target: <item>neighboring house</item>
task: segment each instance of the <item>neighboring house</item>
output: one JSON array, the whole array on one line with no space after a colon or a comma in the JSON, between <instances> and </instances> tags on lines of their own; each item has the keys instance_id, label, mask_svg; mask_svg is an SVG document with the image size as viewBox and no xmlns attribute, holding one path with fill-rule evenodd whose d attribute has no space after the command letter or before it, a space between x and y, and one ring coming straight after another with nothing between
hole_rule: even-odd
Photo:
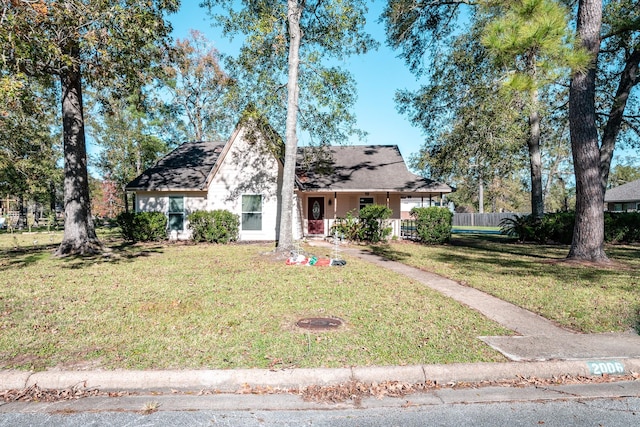
<instances>
[{"instance_id":1,"label":"neighboring house","mask_svg":"<svg viewBox=\"0 0 640 427\"><path fill-rule=\"evenodd\" d=\"M453 202L444 200L436 200L420 198L404 197L403 195L401 202L401 219L413 219L411 215L411 211L413 208L432 207L447 207L453 214L455 206Z\"/></svg>"},{"instance_id":2,"label":"neighboring house","mask_svg":"<svg viewBox=\"0 0 640 427\"><path fill-rule=\"evenodd\" d=\"M227 209L240 217L240 240L277 240L279 212L278 200L282 183L282 162L278 150L262 138L258 138L244 126L239 125L227 142L185 142L127 185L126 190L135 193L135 211L161 211L168 216L171 239L183 239L191 237L187 219L189 213L199 210ZM429 201L441 199L452 190L448 185L425 179L409 172L397 146L368 146L299 147L296 171L295 208L293 214L294 238L298 239L307 236L326 236L336 218L344 218L351 211L356 217L359 209L368 204L383 204L392 209L394 235L400 234L401 197L415 197Z\"/></svg>"},{"instance_id":3,"label":"neighboring house","mask_svg":"<svg viewBox=\"0 0 640 427\"><path fill-rule=\"evenodd\" d=\"M605 203L605 209L609 211L640 211L640 180L636 180L616 187L611 188L606 191L604 199Z\"/></svg>"}]
</instances>

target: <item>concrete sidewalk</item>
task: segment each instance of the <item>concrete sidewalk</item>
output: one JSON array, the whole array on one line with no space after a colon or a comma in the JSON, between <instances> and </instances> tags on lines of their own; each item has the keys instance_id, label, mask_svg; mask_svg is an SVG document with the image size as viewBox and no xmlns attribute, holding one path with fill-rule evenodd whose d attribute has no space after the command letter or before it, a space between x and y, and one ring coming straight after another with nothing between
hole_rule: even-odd
<instances>
[{"instance_id":1,"label":"concrete sidewalk","mask_svg":"<svg viewBox=\"0 0 640 427\"><path fill-rule=\"evenodd\" d=\"M608 334L578 334L559 327L538 315L479 291L440 276L379 257L359 248L339 248L345 253L394 271L426 285L478 311L487 317L514 331L517 336L478 337L505 355L512 362L407 366L359 367L335 369L309 369L271 370L252 369L222 370L116 371L61 371L51 370L42 372L0 371L0 390L24 389L37 384L40 388L65 389L79 384L87 388L97 388L104 391L115 390L167 391L174 390L210 390L233 393L247 387L294 388L316 385L334 385L355 381L367 383L397 381L415 384L431 381L441 383L490 381L523 377L551 378L564 375L583 376L607 374L620 375L640 372L640 337L634 333ZM326 248L326 243L313 243Z\"/></svg>"}]
</instances>

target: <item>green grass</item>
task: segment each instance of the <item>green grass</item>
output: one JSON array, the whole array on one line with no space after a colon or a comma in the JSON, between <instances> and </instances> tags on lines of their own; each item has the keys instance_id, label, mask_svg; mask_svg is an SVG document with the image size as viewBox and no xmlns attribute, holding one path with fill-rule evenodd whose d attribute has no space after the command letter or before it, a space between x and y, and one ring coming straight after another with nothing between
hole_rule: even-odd
<instances>
[{"instance_id":1,"label":"green grass","mask_svg":"<svg viewBox=\"0 0 640 427\"><path fill-rule=\"evenodd\" d=\"M274 248L262 245L233 245L225 246L178 244L127 245L109 235L102 235L103 242L112 249L109 256L85 259L73 258L58 259L52 256L61 234L0 234L0 368L33 369L38 370L56 366L67 369L103 368L112 369L323 367L498 361L506 360L476 338L482 335L504 335L510 332L459 304L405 277L349 257L345 267L312 267L290 266L266 254ZM298 319L312 316L339 317L345 321L345 327L331 332L305 332L294 325ZM315 255L328 257L330 250L313 249Z\"/></svg>"},{"instance_id":2,"label":"green grass","mask_svg":"<svg viewBox=\"0 0 640 427\"><path fill-rule=\"evenodd\" d=\"M480 231L489 231L487 230L494 231L500 231L500 227L498 226L453 226L454 229L465 230L471 231L475 230Z\"/></svg>"},{"instance_id":3,"label":"green grass","mask_svg":"<svg viewBox=\"0 0 640 427\"><path fill-rule=\"evenodd\" d=\"M608 246L606 250L610 258L616 263L610 268L562 262L568 252L568 246L517 244L502 236L486 236L454 235L449 246L426 246L408 243L396 243L386 247L373 247L374 251L401 262L443 275L535 312L564 326L583 332L624 331L638 326L640 319L640 246Z\"/></svg>"}]
</instances>

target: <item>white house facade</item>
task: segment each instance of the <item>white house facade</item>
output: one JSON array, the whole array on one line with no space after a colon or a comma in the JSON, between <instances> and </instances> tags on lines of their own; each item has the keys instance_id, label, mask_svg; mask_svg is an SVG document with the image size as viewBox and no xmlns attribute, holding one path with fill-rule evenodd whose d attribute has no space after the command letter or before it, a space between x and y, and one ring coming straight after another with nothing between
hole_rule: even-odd
<instances>
[{"instance_id":1,"label":"white house facade","mask_svg":"<svg viewBox=\"0 0 640 427\"><path fill-rule=\"evenodd\" d=\"M191 237L187 215L199 210L227 210L237 215L240 220L240 241L277 241L280 215L278 200L281 192L283 166L278 145L258 136L240 124L227 142L194 142L184 143L128 184L126 190L135 194L135 208L137 212L156 211L165 213L168 219L169 235L171 239L187 239ZM392 208L393 235L400 234L401 201L404 196L441 201L452 190L449 186L417 176L409 172L397 147L393 145L355 146L299 147L296 168L296 185L292 215L295 239L307 236L327 236L334 221L352 212L356 217L359 209L368 204L381 204Z\"/></svg>"}]
</instances>

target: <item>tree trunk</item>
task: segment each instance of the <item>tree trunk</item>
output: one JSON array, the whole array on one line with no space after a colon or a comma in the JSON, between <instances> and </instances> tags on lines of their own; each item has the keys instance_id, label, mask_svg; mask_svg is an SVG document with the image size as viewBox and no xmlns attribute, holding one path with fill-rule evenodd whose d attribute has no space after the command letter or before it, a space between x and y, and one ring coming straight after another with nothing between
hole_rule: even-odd
<instances>
[{"instance_id":1,"label":"tree trunk","mask_svg":"<svg viewBox=\"0 0 640 427\"><path fill-rule=\"evenodd\" d=\"M27 210L25 204L25 199L24 194L20 194L18 198L18 219L16 228L20 230L24 230L27 226Z\"/></svg>"},{"instance_id":2,"label":"tree trunk","mask_svg":"<svg viewBox=\"0 0 640 427\"><path fill-rule=\"evenodd\" d=\"M77 70L68 70L61 75L64 156L64 207L65 211L63 239L56 253L58 256L75 255L87 255L101 253L102 247L96 236L93 222L91 218L84 126L81 85L81 73Z\"/></svg>"},{"instance_id":3,"label":"tree trunk","mask_svg":"<svg viewBox=\"0 0 640 427\"><path fill-rule=\"evenodd\" d=\"M534 87L530 93L529 133L528 144L530 167L531 193L531 202L532 216L535 218L542 218L544 214L544 205L542 179L542 162L540 148L540 116L538 106L538 90ZM527 64L527 70L533 81L537 82L536 54L530 51L526 58Z\"/></svg>"},{"instance_id":4,"label":"tree trunk","mask_svg":"<svg viewBox=\"0 0 640 427\"><path fill-rule=\"evenodd\" d=\"M302 34L300 26L300 19L303 5L298 5L297 0L288 0L288 18L290 42L288 59L287 106L284 167L280 201L281 205L277 250L281 252L293 249L293 229L292 220L294 208L293 202L297 148L297 135L296 131L297 123L299 88L298 84L299 52Z\"/></svg>"},{"instance_id":5,"label":"tree trunk","mask_svg":"<svg viewBox=\"0 0 640 427\"><path fill-rule=\"evenodd\" d=\"M623 118L624 111L626 107L629 95L633 87L640 82L639 68L640 56L640 49L635 49L627 59L624 70L622 72L612 107L603 133L602 142L600 150L600 162L601 184L604 192L607 186L611 163L617 137L619 133Z\"/></svg>"},{"instance_id":6,"label":"tree trunk","mask_svg":"<svg viewBox=\"0 0 640 427\"><path fill-rule=\"evenodd\" d=\"M540 119L538 111L532 111L529 117L530 129L530 134L528 140L528 145L530 162L531 196L532 217L536 218L542 218L544 214L544 205L542 179L542 162L540 148Z\"/></svg>"},{"instance_id":7,"label":"tree trunk","mask_svg":"<svg viewBox=\"0 0 640 427\"><path fill-rule=\"evenodd\" d=\"M57 200L56 195L56 188L55 183L53 180L49 181L49 201L51 214L53 215L54 220L54 224L58 225L57 224L56 205Z\"/></svg>"},{"instance_id":8,"label":"tree trunk","mask_svg":"<svg viewBox=\"0 0 640 427\"><path fill-rule=\"evenodd\" d=\"M478 213L483 214L484 212L484 185L482 173L479 177L478 190Z\"/></svg>"},{"instance_id":9,"label":"tree trunk","mask_svg":"<svg viewBox=\"0 0 640 427\"><path fill-rule=\"evenodd\" d=\"M576 183L576 218L573 238L568 258L598 262L608 262L604 249L604 194L600 179L600 158L596 125L595 94L597 60L599 52L602 15L602 0L579 0L577 32L583 46L593 56L593 64L587 72L578 72L573 75L570 87L569 114L571 141Z\"/></svg>"}]
</instances>

